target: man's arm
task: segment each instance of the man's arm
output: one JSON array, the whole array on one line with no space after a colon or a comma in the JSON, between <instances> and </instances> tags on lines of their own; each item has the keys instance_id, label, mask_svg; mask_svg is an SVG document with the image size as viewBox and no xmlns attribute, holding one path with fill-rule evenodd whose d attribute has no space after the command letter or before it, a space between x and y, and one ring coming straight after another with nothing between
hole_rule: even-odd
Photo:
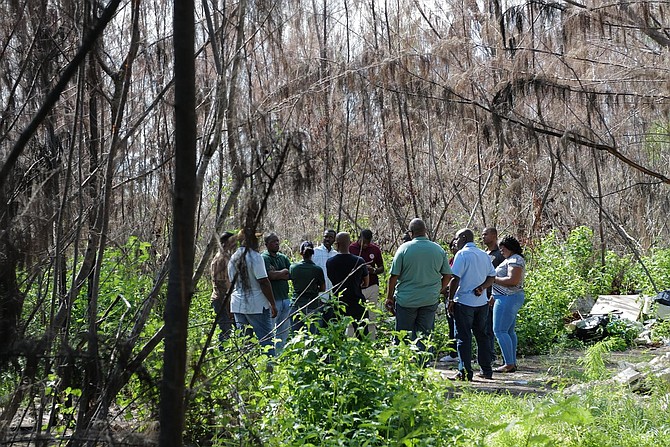
<instances>
[{"instance_id":1,"label":"man's arm","mask_svg":"<svg viewBox=\"0 0 670 447\"><path fill-rule=\"evenodd\" d=\"M460 283L460 279L457 275L452 275L451 279L448 286L449 290L448 302L447 311L449 315L453 315L453 309L455 304L453 300L454 300L455 295Z\"/></svg>"},{"instance_id":2,"label":"man's arm","mask_svg":"<svg viewBox=\"0 0 670 447\"><path fill-rule=\"evenodd\" d=\"M443 274L442 276L442 280L440 294L445 295L443 296L447 297L448 290L451 279L453 275L451 274Z\"/></svg>"},{"instance_id":3,"label":"man's arm","mask_svg":"<svg viewBox=\"0 0 670 447\"><path fill-rule=\"evenodd\" d=\"M388 280L387 289L387 297L385 302L385 306L388 311L395 315L395 300L394 296L396 285L397 285L398 275L390 275Z\"/></svg>"},{"instance_id":4,"label":"man's arm","mask_svg":"<svg viewBox=\"0 0 670 447\"><path fill-rule=\"evenodd\" d=\"M270 303L271 307L271 315L274 319L277 315L277 310L275 301L271 286L270 280L267 277L265 278L258 279L263 293Z\"/></svg>"},{"instance_id":5,"label":"man's arm","mask_svg":"<svg viewBox=\"0 0 670 447\"><path fill-rule=\"evenodd\" d=\"M381 251L381 250L378 252L378 256L376 256L375 261L376 267L374 267L374 271L370 273L373 273L379 275L383 274L385 270L383 258Z\"/></svg>"},{"instance_id":6,"label":"man's arm","mask_svg":"<svg viewBox=\"0 0 670 447\"><path fill-rule=\"evenodd\" d=\"M283 270L269 271L268 269L268 277L270 281L279 280L288 280L290 279L290 275L288 269L281 269Z\"/></svg>"},{"instance_id":7,"label":"man's arm","mask_svg":"<svg viewBox=\"0 0 670 447\"><path fill-rule=\"evenodd\" d=\"M475 295L480 296L488 287L492 286L494 282L495 276L488 276L487 278L481 285L474 289L474 291Z\"/></svg>"}]
</instances>

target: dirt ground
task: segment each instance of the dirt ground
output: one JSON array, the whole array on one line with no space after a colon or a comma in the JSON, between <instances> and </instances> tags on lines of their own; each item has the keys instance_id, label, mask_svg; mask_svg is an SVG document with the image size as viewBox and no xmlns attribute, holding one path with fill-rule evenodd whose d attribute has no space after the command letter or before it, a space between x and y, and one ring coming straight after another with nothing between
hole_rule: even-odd
<instances>
[{"instance_id":1,"label":"dirt ground","mask_svg":"<svg viewBox=\"0 0 670 447\"><path fill-rule=\"evenodd\" d=\"M518 359L518 371L513 373L494 373L491 380L476 377L477 365L473 364L476 378L471 382L453 382L459 387L471 387L481 391L496 393L508 393L521 396L526 395L533 395L542 396L564 387L583 381L581 365L576 361L583 355L583 351L575 350L558 354L535 356L526 356ZM611 352L608 356L607 367L615 373L624 369L623 363L640 363L670 351L670 345L658 347L636 347L623 352ZM457 373L457 363L437 363L436 368L446 381Z\"/></svg>"}]
</instances>

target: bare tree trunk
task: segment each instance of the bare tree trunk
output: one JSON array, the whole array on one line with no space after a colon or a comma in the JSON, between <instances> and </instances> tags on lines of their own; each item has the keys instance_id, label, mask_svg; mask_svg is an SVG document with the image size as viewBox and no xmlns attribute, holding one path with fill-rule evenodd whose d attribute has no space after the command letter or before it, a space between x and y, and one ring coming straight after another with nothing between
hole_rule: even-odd
<instances>
[{"instance_id":1,"label":"bare tree trunk","mask_svg":"<svg viewBox=\"0 0 670 447\"><path fill-rule=\"evenodd\" d=\"M171 246L171 259L165 315L165 352L161 388L159 445L166 447L180 447L183 443L185 374L186 368L186 349L189 307L194 290L193 276L196 198L196 156L195 71L194 54L195 32L193 0L183 0L174 4L175 100L175 185L173 205L174 225Z\"/></svg>"}]
</instances>

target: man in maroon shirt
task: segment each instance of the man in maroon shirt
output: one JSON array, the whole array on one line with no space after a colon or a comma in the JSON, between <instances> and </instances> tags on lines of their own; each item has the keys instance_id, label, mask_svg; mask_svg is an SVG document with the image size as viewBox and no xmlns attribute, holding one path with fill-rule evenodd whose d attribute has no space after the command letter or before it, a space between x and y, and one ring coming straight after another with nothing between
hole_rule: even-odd
<instances>
[{"instance_id":1,"label":"man in maroon shirt","mask_svg":"<svg viewBox=\"0 0 670 447\"><path fill-rule=\"evenodd\" d=\"M379 292L379 280L378 276L384 272L384 265L381 250L376 244L372 243L372 231L369 229L365 229L360 232L359 240L350 245L349 252L363 258L367 265L369 276L369 283L368 287L363 289L363 293L367 301L373 303L377 308ZM368 328L368 332L371 339L376 339L376 327L372 322ZM376 314L370 312L369 319L373 322L376 318Z\"/></svg>"}]
</instances>

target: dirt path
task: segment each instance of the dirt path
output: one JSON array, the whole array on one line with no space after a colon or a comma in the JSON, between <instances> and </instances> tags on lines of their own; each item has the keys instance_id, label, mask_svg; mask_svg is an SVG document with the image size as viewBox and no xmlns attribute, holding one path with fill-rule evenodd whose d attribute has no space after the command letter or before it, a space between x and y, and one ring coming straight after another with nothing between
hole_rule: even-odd
<instances>
[{"instance_id":1,"label":"dirt path","mask_svg":"<svg viewBox=\"0 0 670 447\"><path fill-rule=\"evenodd\" d=\"M459 387L467 386L482 391L496 393L508 393L521 396L529 394L543 396L557 389L583 381L582 368L577 361L584 354L580 349L559 354L536 356L526 356L519 359L517 372L511 373L494 373L491 380L475 377L473 381L468 383L454 382ZM622 363L639 363L670 351L670 345L660 347L636 347L623 352L613 352L609 354L607 364L611 371L615 372L625 369ZM457 373L457 365L453 363L438 363L436 369L446 380ZM476 373L478 370L477 365L473 364Z\"/></svg>"}]
</instances>

